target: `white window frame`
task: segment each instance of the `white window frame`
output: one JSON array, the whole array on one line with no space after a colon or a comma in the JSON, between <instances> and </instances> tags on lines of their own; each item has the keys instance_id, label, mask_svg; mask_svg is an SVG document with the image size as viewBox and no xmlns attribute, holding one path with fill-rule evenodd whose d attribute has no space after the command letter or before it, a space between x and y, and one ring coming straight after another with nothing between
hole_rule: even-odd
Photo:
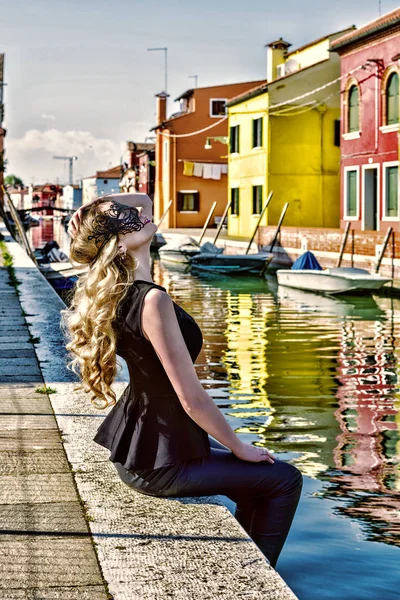
<instances>
[{"instance_id":1,"label":"white window frame","mask_svg":"<svg viewBox=\"0 0 400 600\"><path fill-rule=\"evenodd\" d=\"M359 221L360 219L360 166L349 166L344 168L344 181L343 198L344 202L343 211L343 220L348 221ZM347 213L348 206L347 203L347 191L348 193L347 184L347 171L357 171L357 212L356 216L349 216Z\"/></svg>"},{"instance_id":2,"label":"white window frame","mask_svg":"<svg viewBox=\"0 0 400 600\"><path fill-rule=\"evenodd\" d=\"M225 102L225 106L227 104L228 100L227 98L210 98L209 105L209 116L212 118L222 118L227 115L227 106L226 109L225 115L216 115L212 113L213 102Z\"/></svg>"},{"instance_id":3,"label":"white window frame","mask_svg":"<svg viewBox=\"0 0 400 600\"><path fill-rule=\"evenodd\" d=\"M381 220L388 222L396 222L400 220L400 203L398 199L398 217L388 217L386 214L386 199L387 201L386 193L387 175L387 171L388 167L396 167L400 168L399 165L399 161L391 161L382 163L382 215Z\"/></svg>"},{"instance_id":4,"label":"white window frame","mask_svg":"<svg viewBox=\"0 0 400 600\"><path fill-rule=\"evenodd\" d=\"M381 211L381 180L380 163L363 164L361 175L362 179L361 181L362 189L361 193L362 221L362 231L365 231L365 173L366 170L375 168L377 171L377 231L380 231Z\"/></svg>"}]
</instances>

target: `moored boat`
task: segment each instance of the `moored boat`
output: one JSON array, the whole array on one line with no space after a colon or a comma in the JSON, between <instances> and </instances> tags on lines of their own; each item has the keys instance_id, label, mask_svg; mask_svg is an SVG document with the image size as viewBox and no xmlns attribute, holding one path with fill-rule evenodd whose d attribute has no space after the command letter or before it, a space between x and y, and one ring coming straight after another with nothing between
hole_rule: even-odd
<instances>
[{"instance_id":1,"label":"moored boat","mask_svg":"<svg viewBox=\"0 0 400 600\"><path fill-rule=\"evenodd\" d=\"M392 282L391 278L381 276L377 274L371 274L368 270L359 268L349 267L341 267L322 269L315 257L311 252L307 252L297 259L292 268L280 270L276 273L279 285L317 293L328 294L365 293L371 293L380 289L386 284Z\"/></svg>"}]
</instances>

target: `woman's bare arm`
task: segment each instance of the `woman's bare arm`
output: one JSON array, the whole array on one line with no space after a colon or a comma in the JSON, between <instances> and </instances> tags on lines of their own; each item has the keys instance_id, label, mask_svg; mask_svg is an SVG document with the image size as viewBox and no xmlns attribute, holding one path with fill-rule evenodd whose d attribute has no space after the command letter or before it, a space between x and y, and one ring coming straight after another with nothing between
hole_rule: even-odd
<instances>
[{"instance_id":1,"label":"woman's bare arm","mask_svg":"<svg viewBox=\"0 0 400 600\"><path fill-rule=\"evenodd\" d=\"M142 314L142 330L146 338L151 342L185 411L195 422L218 441L231 450L238 457L248 461L257 462L264 460L274 462L270 454L261 454L261 450L266 450L248 444L244 444L235 433L213 400L205 390L198 379L196 371L179 326L172 300L168 294L158 289L153 288L145 295Z\"/></svg>"}]
</instances>

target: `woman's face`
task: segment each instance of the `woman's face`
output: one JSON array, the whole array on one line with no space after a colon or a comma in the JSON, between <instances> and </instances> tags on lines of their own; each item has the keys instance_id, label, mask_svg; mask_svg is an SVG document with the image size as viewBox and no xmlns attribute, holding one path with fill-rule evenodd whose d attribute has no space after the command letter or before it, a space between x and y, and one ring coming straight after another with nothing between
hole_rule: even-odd
<instances>
[{"instance_id":1,"label":"woman's face","mask_svg":"<svg viewBox=\"0 0 400 600\"><path fill-rule=\"evenodd\" d=\"M131 231L125 234L119 233L118 235L118 239L128 251L131 250L136 250L144 245L149 245L154 235L158 228L144 212L142 208L138 207L136 210L140 221L143 225L141 229L136 231ZM129 211L133 209L127 205L127 210L126 214L129 214Z\"/></svg>"}]
</instances>

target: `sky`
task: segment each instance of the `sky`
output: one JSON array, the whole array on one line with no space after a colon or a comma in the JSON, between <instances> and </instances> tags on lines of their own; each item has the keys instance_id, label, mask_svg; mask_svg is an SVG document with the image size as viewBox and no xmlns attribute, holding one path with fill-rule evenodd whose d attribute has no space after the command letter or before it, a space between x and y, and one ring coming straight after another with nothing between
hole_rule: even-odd
<instances>
[{"instance_id":1,"label":"sky","mask_svg":"<svg viewBox=\"0 0 400 600\"><path fill-rule=\"evenodd\" d=\"M5 53L5 86L4 91L7 165L7 173L19 176L25 183L68 182L67 161L53 160L54 155L77 155L79 160L74 163L74 181L91 176L97 171L119 164L128 140L143 142L156 122L156 94L164 89L164 53L146 51L153 47L168 47L168 75L169 113L178 110L173 100L195 84L190 75L198 75L198 87L264 79L266 75L266 44L281 37L292 44L291 50L325 35L355 25L359 27L379 16L379 0L287 0L283 2L267 0L20 0L0 0L0 51ZM400 0L381 0L382 15L398 7Z\"/></svg>"}]
</instances>

